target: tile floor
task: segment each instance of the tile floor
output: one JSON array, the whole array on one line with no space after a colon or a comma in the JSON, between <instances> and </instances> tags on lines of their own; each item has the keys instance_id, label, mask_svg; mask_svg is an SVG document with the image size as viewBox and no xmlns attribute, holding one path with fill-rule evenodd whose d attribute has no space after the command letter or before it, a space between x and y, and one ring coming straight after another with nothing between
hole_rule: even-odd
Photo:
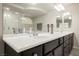
<instances>
[{"instance_id":1,"label":"tile floor","mask_svg":"<svg viewBox=\"0 0 79 59\"><path fill-rule=\"evenodd\" d=\"M73 48L71 52L70 56L79 56L79 49Z\"/></svg>"}]
</instances>

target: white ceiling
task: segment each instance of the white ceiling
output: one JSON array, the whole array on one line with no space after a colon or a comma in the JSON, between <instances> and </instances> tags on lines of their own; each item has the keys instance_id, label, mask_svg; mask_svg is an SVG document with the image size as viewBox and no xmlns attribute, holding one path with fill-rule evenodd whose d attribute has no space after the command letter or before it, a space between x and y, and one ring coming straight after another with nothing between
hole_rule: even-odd
<instances>
[{"instance_id":1,"label":"white ceiling","mask_svg":"<svg viewBox=\"0 0 79 59\"><path fill-rule=\"evenodd\" d=\"M16 3L12 4L11 3L7 4L4 4L4 7L8 7L9 8L13 11L18 12L25 15L26 16L31 17L35 17L43 15L51 11L52 9L53 11L53 5L55 4L43 3L34 4L30 3Z\"/></svg>"},{"instance_id":2,"label":"white ceiling","mask_svg":"<svg viewBox=\"0 0 79 59\"><path fill-rule=\"evenodd\" d=\"M6 7L10 8L11 11L18 12L21 14L23 14L28 17L32 17L30 18L35 17L47 14L48 12L56 10L54 9L54 5L55 7L56 3L39 3L35 4L29 3L6 3L8 4L3 4L4 7ZM64 6L68 6L72 4L63 4Z\"/></svg>"}]
</instances>

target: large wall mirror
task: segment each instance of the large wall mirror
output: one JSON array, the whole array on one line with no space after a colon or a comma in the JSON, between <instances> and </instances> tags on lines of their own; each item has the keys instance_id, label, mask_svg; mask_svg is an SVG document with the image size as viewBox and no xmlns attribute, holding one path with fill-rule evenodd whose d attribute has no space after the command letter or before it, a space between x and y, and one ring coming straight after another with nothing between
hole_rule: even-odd
<instances>
[{"instance_id":1,"label":"large wall mirror","mask_svg":"<svg viewBox=\"0 0 79 59\"><path fill-rule=\"evenodd\" d=\"M17 4L12 3L10 4L3 4L3 33L6 34L12 34L27 33L34 33L45 32L43 33L47 32L45 33L50 33L52 34L58 31L58 32L63 31L63 29L71 28L72 19L70 14L66 13L65 14L63 13L67 10L61 10L59 11L55 9L51 7L51 4L54 8L54 6L62 5L64 9L64 5L62 4L57 4L45 3L47 4L41 3L40 4L38 3L37 2L36 6L30 3L31 4L24 3L26 4L22 3L19 4L15 3ZM16 7L16 6L20 6L21 7ZM25 9L22 9L23 8Z\"/></svg>"},{"instance_id":2,"label":"large wall mirror","mask_svg":"<svg viewBox=\"0 0 79 59\"><path fill-rule=\"evenodd\" d=\"M57 16L56 20L56 24L57 28L61 27L62 20L62 16Z\"/></svg>"},{"instance_id":3,"label":"large wall mirror","mask_svg":"<svg viewBox=\"0 0 79 59\"><path fill-rule=\"evenodd\" d=\"M64 22L66 25L66 27L70 28L71 27L72 19L71 15L68 15L64 17Z\"/></svg>"},{"instance_id":4,"label":"large wall mirror","mask_svg":"<svg viewBox=\"0 0 79 59\"><path fill-rule=\"evenodd\" d=\"M13 13L13 11L7 11L5 8L4 10L4 14L3 19L4 17L4 25L3 23L4 32L3 30L4 34L12 34L25 33L32 31L32 24L33 26L32 19L31 18L23 16L22 14L17 14L19 13L15 14L17 13Z\"/></svg>"},{"instance_id":5,"label":"large wall mirror","mask_svg":"<svg viewBox=\"0 0 79 59\"><path fill-rule=\"evenodd\" d=\"M57 16L56 21L56 27L61 29L59 30L62 31L69 30L71 28L72 22L72 17L69 13L65 13L65 15L62 14L61 16Z\"/></svg>"}]
</instances>

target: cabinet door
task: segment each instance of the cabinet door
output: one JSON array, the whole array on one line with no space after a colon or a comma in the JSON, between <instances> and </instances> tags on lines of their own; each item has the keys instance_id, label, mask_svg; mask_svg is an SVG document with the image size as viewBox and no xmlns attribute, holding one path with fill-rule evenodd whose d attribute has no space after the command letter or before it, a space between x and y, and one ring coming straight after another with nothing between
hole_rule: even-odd
<instances>
[{"instance_id":1,"label":"cabinet door","mask_svg":"<svg viewBox=\"0 0 79 59\"><path fill-rule=\"evenodd\" d=\"M71 41L68 40L64 41L64 47L68 46L70 42Z\"/></svg>"},{"instance_id":2,"label":"cabinet door","mask_svg":"<svg viewBox=\"0 0 79 59\"><path fill-rule=\"evenodd\" d=\"M23 52L22 51L23 56L42 56L42 46L38 46L36 47L35 47L31 49L27 50Z\"/></svg>"},{"instance_id":3,"label":"cabinet door","mask_svg":"<svg viewBox=\"0 0 79 59\"><path fill-rule=\"evenodd\" d=\"M70 47L68 46L64 48L64 56L68 56L70 53Z\"/></svg>"},{"instance_id":4,"label":"cabinet door","mask_svg":"<svg viewBox=\"0 0 79 59\"><path fill-rule=\"evenodd\" d=\"M62 56L63 54L63 45L60 46L54 50L54 56Z\"/></svg>"},{"instance_id":5,"label":"cabinet door","mask_svg":"<svg viewBox=\"0 0 79 59\"><path fill-rule=\"evenodd\" d=\"M55 48L59 45L58 43L58 39L57 39L55 40L54 40L45 44L44 45L44 54L48 53L50 51Z\"/></svg>"}]
</instances>

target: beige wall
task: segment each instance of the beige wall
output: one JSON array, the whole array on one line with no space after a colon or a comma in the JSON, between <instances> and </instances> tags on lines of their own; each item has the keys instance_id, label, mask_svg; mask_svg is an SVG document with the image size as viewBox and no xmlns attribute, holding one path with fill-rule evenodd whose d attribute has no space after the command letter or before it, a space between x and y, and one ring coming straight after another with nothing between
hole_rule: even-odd
<instances>
[{"instance_id":1,"label":"beige wall","mask_svg":"<svg viewBox=\"0 0 79 59\"><path fill-rule=\"evenodd\" d=\"M72 32L73 30L75 34L74 39L74 47L79 48L79 4L73 4L67 7L67 9L71 12L72 16Z\"/></svg>"},{"instance_id":2,"label":"beige wall","mask_svg":"<svg viewBox=\"0 0 79 59\"><path fill-rule=\"evenodd\" d=\"M4 45L2 39L2 4L0 2L0 55L4 55Z\"/></svg>"},{"instance_id":3,"label":"beige wall","mask_svg":"<svg viewBox=\"0 0 79 59\"><path fill-rule=\"evenodd\" d=\"M72 26L71 30L75 33L74 38L74 47L79 49L79 3L75 3L77 4L70 4L66 6L65 6L67 11L71 13L72 17Z\"/></svg>"}]
</instances>

